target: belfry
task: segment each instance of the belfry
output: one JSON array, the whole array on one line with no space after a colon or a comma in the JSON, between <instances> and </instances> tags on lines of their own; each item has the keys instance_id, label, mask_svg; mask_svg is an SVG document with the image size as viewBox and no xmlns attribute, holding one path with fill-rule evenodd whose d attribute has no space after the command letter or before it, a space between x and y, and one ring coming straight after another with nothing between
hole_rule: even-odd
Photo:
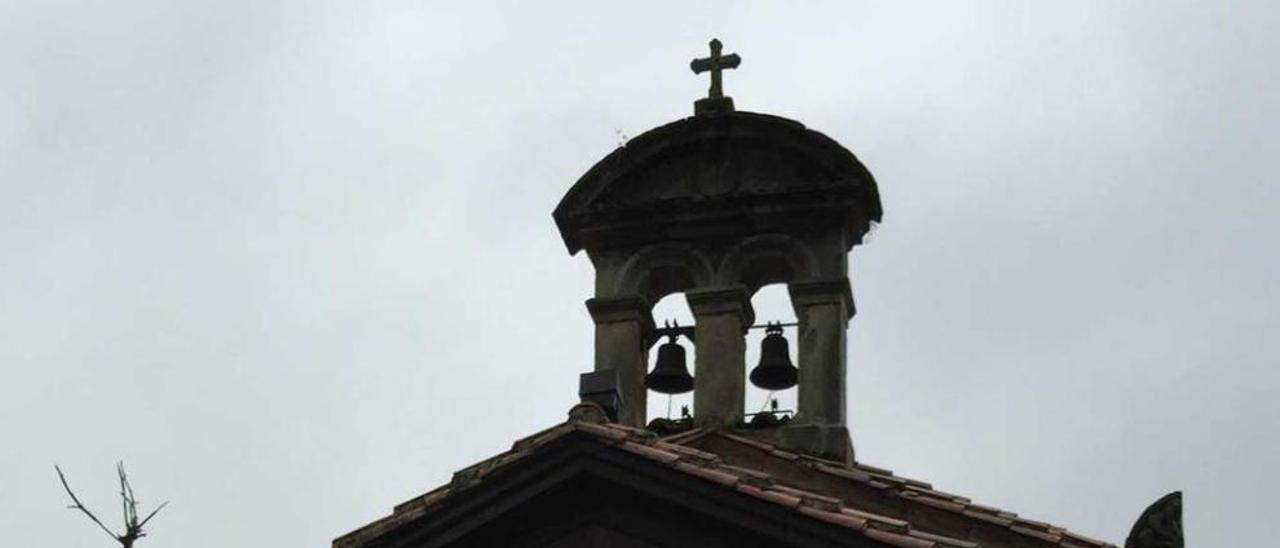
<instances>
[{"instance_id":1,"label":"belfry","mask_svg":"<svg viewBox=\"0 0 1280 548\"><path fill-rule=\"evenodd\" d=\"M587 304L595 324L595 371L616 371L622 402L617 412L619 423L642 428L646 409L645 375L654 326L649 310L657 300L671 293L683 293L695 318L694 425L734 427L742 422L746 386L745 333L755 320L750 297L765 284L786 283L798 321L798 407L795 420L768 435L785 446L843 461L852 455L846 422L846 331L855 310L848 274L849 252L882 214L875 179L854 155L833 140L794 121L763 114L735 111L732 99L723 95L720 71L740 64L738 55L721 56L719 41L711 42L712 57L693 61L692 68L713 74L709 96L695 102L695 115L643 133L601 160L572 186L553 214L569 252L585 251L596 269L595 295Z\"/></svg>"},{"instance_id":2,"label":"belfry","mask_svg":"<svg viewBox=\"0 0 1280 548\"><path fill-rule=\"evenodd\" d=\"M586 253L596 275L585 309L594 323L594 352L578 383L581 401L569 410L567 421L514 442L510 450L457 471L449 483L395 506L392 514L334 540L334 548L529 546L554 548L696 546L969 548L1034 547L1100 548L1116 546L970 500L856 460L847 420L848 330L856 308L849 273L850 253L883 216L877 184L869 170L846 147L798 122L771 115L739 111L724 91L722 71L739 67L743 60L713 39L710 56L690 62L694 73L710 72L709 95L694 102L693 115L652 129L628 141L589 168L569 189L552 214L569 254ZM1181 548L1181 496L1175 492L1148 508L1135 526L1125 548ZM796 324L758 323L750 299L761 287L785 283ZM768 390L797 388L796 412L744 414L747 382ZM693 393L693 410L681 419L646 421L648 393ZM693 325L656 324L651 309L660 298L682 294L694 317ZM750 329L766 330L760 361L748 374L746 336ZM684 348L673 342L682 337L693 343L692 374ZM798 349L792 364L789 345Z\"/></svg>"}]
</instances>

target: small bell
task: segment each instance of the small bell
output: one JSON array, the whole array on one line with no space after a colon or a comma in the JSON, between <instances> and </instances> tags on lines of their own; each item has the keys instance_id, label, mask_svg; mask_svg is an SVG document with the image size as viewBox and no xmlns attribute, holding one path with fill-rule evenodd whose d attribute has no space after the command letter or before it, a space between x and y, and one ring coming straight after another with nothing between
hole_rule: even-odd
<instances>
[{"instance_id":1,"label":"small bell","mask_svg":"<svg viewBox=\"0 0 1280 548\"><path fill-rule=\"evenodd\" d=\"M795 386L797 382L798 370L792 363L789 356L789 348L787 340L782 336L782 327L777 324L770 324L766 330L766 336L762 342L760 362L750 373L750 381L757 387L768 390L782 390Z\"/></svg>"},{"instance_id":2,"label":"small bell","mask_svg":"<svg viewBox=\"0 0 1280 548\"><path fill-rule=\"evenodd\" d=\"M693 378L688 371L686 360L686 352L684 348L675 342L675 336L671 335L668 341L659 347L657 360L654 369L645 377L645 383L648 388L656 392L667 394L680 394L690 392L693 388Z\"/></svg>"}]
</instances>

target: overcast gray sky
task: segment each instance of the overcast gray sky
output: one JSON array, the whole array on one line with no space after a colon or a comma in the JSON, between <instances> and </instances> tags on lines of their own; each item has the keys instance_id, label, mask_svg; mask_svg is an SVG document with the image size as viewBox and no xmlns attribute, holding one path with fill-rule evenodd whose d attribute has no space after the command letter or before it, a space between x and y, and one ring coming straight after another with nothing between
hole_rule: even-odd
<instances>
[{"instance_id":1,"label":"overcast gray sky","mask_svg":"<svg viewBox=\"0 0 1280 548\"><path fill-rule=\"evenodd\" d=\"M851 327L849 415L859 459L996 506L1119 543L1143 507L1171 489L1185 489L1189 547L1260 546L1274 542L1280 339L1280 188L1273 173L1280 150L1280 9L1270 2L869 2L615 4L350 2L4 0L0 2L0 525L10 546L102 547L107 539L64 506L52 464L60 462L87 503L114 517L113 462L124 459L146 504L170 500L142 547L322 546L523 436L562 420L576 396L576 375L591 368L590 264L564 250L549 213L573 181L626 137L688 114L707 84L686 67L714 35L745 60L724 82L740 108L795 118L849 146L878 177L886 214L871 243L855 249L851 269L859 312ZM767 287L756 303L761 319L789 317L782 292ZM682 303L668 298L659 314L679 315Z\"/></svg>"}]
</instances>

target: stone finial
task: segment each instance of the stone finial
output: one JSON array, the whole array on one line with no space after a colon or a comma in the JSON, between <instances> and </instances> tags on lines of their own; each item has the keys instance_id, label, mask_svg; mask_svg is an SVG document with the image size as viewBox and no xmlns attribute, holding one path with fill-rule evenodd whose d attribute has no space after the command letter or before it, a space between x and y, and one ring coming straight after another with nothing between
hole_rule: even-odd
<instances>
[{"instance_id":1,"label":"stone finial","mask_svg":"<svg viewBox=\"0 0 1280 548\"><path fill-rule=\"evenodd\" d=\"M1184 548L1182 521L1182 501L1181 492L1173 492L1161 498L1147 508L1135 523L1125 543L1125 548Z\"/></svg>"},{"instance_id":2,"label":"stone finial","mask_svg":"<svg viewBox=\"0 0 1280 548\"><path fill-rule=\"evenodd\" d=\"M609 423L609 417L605 408L599 404L594 402L581 402L574 405L568 412L568 418L570 422Z\"/></svg>"}]
</instances>

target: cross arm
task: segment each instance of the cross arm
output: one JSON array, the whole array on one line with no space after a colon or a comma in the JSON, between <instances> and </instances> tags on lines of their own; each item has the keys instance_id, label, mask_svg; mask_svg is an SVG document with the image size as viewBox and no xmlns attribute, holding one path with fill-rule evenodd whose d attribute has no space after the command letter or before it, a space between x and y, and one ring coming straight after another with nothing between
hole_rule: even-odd
<instances>
[{"instance_id":1,"label":"cross arm","mask_svg":"<svg viewBox=\"0 0 1280 548\"><path fill-rule=\"evenodd\" d=\"M694 73L700 73L717 69L722 69L727 68L731 69L736 68L741 64L741 58L736 54L731 54L713 58L707 58L695 59L689 64Z\"/></svg>"}]
</instances>

